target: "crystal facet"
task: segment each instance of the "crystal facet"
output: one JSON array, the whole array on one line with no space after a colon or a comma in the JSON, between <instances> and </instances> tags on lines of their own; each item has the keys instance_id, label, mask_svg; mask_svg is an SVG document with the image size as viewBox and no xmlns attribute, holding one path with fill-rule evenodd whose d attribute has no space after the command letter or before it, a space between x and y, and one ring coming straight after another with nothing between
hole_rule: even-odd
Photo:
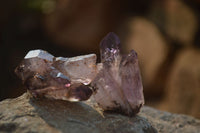
<instances>
[{"instance_id":1,"label":"crystal facet","mask_svg":"<svg viewBox=\"0 0 200 133\"><path fill-rule=\"evenodd\" d=\"M46 97L50 98L67 100L72 101L76 101L87 100L92 94L92 90L87 86L92 80L96 75L96 55L92 54L87 56L82 56L76 57L76 61L74 58L56 58L52 55L45 51L41 50L31 50L25 57L21 64L17 67L15 71L17 75L21 78L31 94L35 97ZM83 79L87 79L87 83ZM73 74L70 73L72 70ZM87 75L84 73L87 72ZM72 65L65 65L70 64Z\"/></svg>"},{"instance_id":2,"label":"crystal facet","mask_svg":"<svg viewBox=\"0 0 200 133\"><path fill-rule=\"evenodd\" d=\"M138 62L138 58L136 53L133 49L128 55L124 56L121 55L119 46L120 44L119 38L113 33L109 33L101 42L100 44L100 48L101 60L102 64L99 64L98 67L99 72L95 79L93 80L92 85L96 90L94 97L99 106L103 108L104 110L113 111L118 111L124 114L129 115L133 115L139 112L140 108L144 104L143 89Z\"/></svg>"},{"instance_id":3,"label":"crystal facet","mask_svg":"<svg viewBox=\"0 0 200 133\"><path fill-rule=\"evenodd\" d=\"M62 57L56 58L55 64L58 69L62 72L64 73L62 74L68 75L73 83L78 83L80 82L84 84L84 85L88 85L93 80L97 73L96 64L96 55L94 54L88 54L90 55L86 55L69 58L64 58Z\"/></svg>"}]
</instances>

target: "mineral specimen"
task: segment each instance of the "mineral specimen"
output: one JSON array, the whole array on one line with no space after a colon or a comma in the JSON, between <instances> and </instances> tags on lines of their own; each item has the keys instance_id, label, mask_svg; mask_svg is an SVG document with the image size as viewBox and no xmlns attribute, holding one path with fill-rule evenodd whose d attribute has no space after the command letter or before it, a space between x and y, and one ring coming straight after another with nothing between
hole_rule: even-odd
<instances>
[{"instance_id":1,"label":"mineral specimen","mask_svg":"<svg viewBox=\"0 0 200 133\"><path fill-rule=\"evenodd\" d=\"M27 87L29 92L35 97L46 97L56 99L61 99L71 101L80 101L89 99L94 92L94 98L100 107L105 110L112 111L117 111L130 116L138 113L142 105L144 104L143 89L140 73L138 62L137 54L133 49L129 54L125 56L121 56L120 45L120 40L114 33L110 33L101 41L100 45L101 63L96 65L96 54L91 54L82 56L72 57L73 58L56 57L42 50L33 50L28 53L25 57L21 64L15 70L17 75L21 78L23 82ZM89 87L90 85L92 89Z\"/></svg>"},{"instance_id":2,"label":"mineral specimen","mask_svg":"<svg viewBox=\"0 0 200 133\"><path fill-rule=\"evenodd\" d=\"M133 50L127 55L126 56L122 56L120 52L120 41L118 37L113 33L109 33L101 42L100 44L100 48L101 60L102 64L98 64L98 68L99 72L96 77L92 82L92 86L96 89L96 94L95 92L94 97L99 106L105 110L112 111L117 111L130 116L135 114L138 113L142 105L144 104L143 89L139 66L138 64L138 60L137 53Z\"/></svg>"},{"instance_id":3,"label":"mineral specimen","mask_svg":"<svg viewBox=\"0 0 200 133\"><path fill-rule=\"evenodd\" d=\"M96 67L96 55L94 54L87 55L70 58L56 58L52 55L42 50L31 50L25 57L21 64L17 67L15 71L17 75L21 78L23 82L27 87L29 92L35 97L45 97L57 99L61 99L71 101L78 101L87 100L92 94L92 90L87 86L93 79L96 75L97 72Z\"/></svg>"}]
</instances>

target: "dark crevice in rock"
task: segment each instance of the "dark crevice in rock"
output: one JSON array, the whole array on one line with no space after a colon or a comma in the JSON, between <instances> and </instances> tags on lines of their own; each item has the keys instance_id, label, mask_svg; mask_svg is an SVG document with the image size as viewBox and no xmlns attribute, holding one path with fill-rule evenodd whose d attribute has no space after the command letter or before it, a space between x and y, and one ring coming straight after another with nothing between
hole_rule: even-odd
<instances>
[{"instance_id":1,"label":"dark crevice in rock","mask_svg":"<svg viewBox=\"0 0 200 133\"><path fill-rule=\"evenodd\" d=\"M8 132L9 133L10 132L14 132L18 126L16 123L2 123L4 124L0 124L0 132Z\"/></svg>"},{"instance_id":2,"label":"dark crevice in rock","mask_svg":"<svg viewBox=\"0 0 200 133\"><path fill-rule=\"evenodd\" d=\"M23 115L17 115L12 118L12 121L16 120L16 119L29 116L30 117L35 117L37 115L31 114L25 114Z\"/></svg>"}]
</instances>

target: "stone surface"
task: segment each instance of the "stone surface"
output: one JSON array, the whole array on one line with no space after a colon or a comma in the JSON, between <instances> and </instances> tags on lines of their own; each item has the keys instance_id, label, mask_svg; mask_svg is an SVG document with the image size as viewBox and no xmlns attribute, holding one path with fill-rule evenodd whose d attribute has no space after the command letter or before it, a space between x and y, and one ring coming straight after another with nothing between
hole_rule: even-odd
<instances>
[{"instance_id":1,"label":"stone surface","mask_svg":"<svg viewBox=\"0 0 200 133\"><path fill-rule=\"evenodd\" d=\"M200 105L199 107L200 99L199 95L200 93L200 51L197 49L191 48L187 48L180 51L180 52L175 60L175 62L170 73L166 86L166 91L167 89L166 95L164 99L161 103L160 108L163 109L168 110L172 112L188 114L192 115L196 117L200 118Z\"/></svg>"},{"instance_id":2,"label":"stone surface","mask_svg":"<svg viewBox=\"0 0 200 133\"><path fill-rule=\"evenodd\" d=\"M200 131L200 120L190 116L178 114L174 114L167 112L157 110L150 107L144 106L141 110L141 111L139 115L144 117L156 128L159 133L199 133Z\"/></svg>"},{"instance_id":3,"label":"stone surface","mask_svg":"<svg viewBox=\"0 0 200 133\"><path fill-rule=\"evenodd\" d=\"M0 132L3 133L17 132L24 133L32 132L43 133L49 132L50 133L64 133L66 132L71 133L75 133L79 132L86 133L91 132L96 133L100 133L104 132L109 133L149 133L156 133L157 131L161 133L198 133L200 130L200 121L192 117L184 115L178 115L160 111L154 109L146 106L144 106L139 114L133 117L129 117L114 113L105 113L102 115L99 110L94 107L89 101L86 103L82 102L78 103L71 103L66 101L58 100L40 99L36 100L34 99L30 99L27 93L17 98L13 99L8 99L0 102Z\"/></svg>"},{"instance_id":4,"label":"stone surface","mask_svg":"<svg viewBox=\"0 0 200 133\"><path fill-rule=\"evenodd\" d=\"M35 97L44 97L74 101L87 100L92 94L92 90L87 86L95 77L97 72L96 67L96 55L94 54L87 55L70 58L62 58L64 57L57 58L45 51L41 50L30 50L25 57L21 64L15 70L16 74L20 77L30 93Z\"/></svg>"},{"instance_id":5,"label":"stone surface","mask_svg":"<svg viewBox=\"0 0 200 133\"><path fill-rule=\"evenodd\" d=\"M13 132L18 132L23 133L30 132L47 133L45 132L52 133L62 133L60 132L76 133L78 132L87 133L91 132L96 133L109 132L107 133L117 132L122 133L120 132L133 133L156 133L156 131L147 120L143 116L127 117L122 115L105 113L103 115L96 110L94 108L91 104L81 103L82 102L76 103L71 103L66 101L56 100L43 99L37 100L33 99L29 99L27 93L15 99L10 99L0 102L0 132L6 132L4 133Z\"/></svg>"},{"instance_id":6,"label":"stone surface","mask_svg":"<svg viewBox=\"0 0 200 133\"><path fill-rule=\"evenodd\" d=\"M94 94L94 98L98 105L105 110L114 111L120 112L127 115L133 115L139 112L140 109L144 103L143 88L142 83L139 66L138 62L137 53L133 50L127 55L121 55L120 46L120 41L118 37L118 36L113 33L110 33L101 41L100 46L100 51L101 57L102 67L99 71L96 78L92 82L92 86L97 90Z\"/></svg>"}]
</instances>

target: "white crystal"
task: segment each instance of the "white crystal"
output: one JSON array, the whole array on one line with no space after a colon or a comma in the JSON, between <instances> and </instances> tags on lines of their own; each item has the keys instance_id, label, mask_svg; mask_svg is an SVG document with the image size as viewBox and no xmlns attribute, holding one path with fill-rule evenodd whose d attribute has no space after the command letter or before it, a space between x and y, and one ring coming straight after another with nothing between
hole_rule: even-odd
<instances>
[{"instance_id":1,"label":"white crystal","mask_svg":"<svg viewBox=\"0 0 200 133\"><path fill-rule=\"evenodd\" d=\"M68 59L69 58L61 57L57 57L56 56L55 61L67 61Z\"/></svg>"},{"instance_id":2,"label":"white crystal","mask_svg":"<svg viewBox=\"0 0 200 133\"><path fill-rule=\"evenodd\" d=\"M24 59L28 59L36 57L38 58L45 59L49 61L53 61L54 56L47 52L43 50L37 49L39 50L33 50L29 51L25 57L24 58Z\"/></svg>"}]
</instances>

